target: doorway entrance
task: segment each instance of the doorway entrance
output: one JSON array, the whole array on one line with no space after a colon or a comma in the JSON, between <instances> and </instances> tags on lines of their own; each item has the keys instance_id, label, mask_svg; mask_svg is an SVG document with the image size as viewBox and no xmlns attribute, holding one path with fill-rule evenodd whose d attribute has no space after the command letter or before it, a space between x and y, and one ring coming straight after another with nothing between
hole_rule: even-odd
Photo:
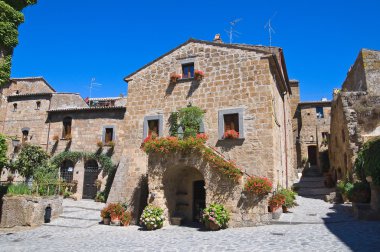
<instances>
[{"instance_id":1,"label":"doorway entrance","mask_svg":"<svg viewBox=\"0 0 380 252\"><path fill-rule=\"evenodd\" d=\"M97 191L96 181L98 177L100 170L99 170L97 162L94 160L88 160L85 164L84 180L83 189L83 194L82 198L85 199L94 199L96 195Z\"/></svg>"},{"instance_id":2,"label":"doorway entrance","mask_svg":"<svg viewBox=\"0 0 380 252\"><path fill-rule=\"evenodd\" d=\"M310 165L314 166L312 165L317 165L317 147L315 146L308 146L308 160L310 164Z\"/></svg>"},{"instance_id":3,"label":"doorway entrance","mask_svg":"<svg viewBox=\"0 0 380 252\"><path fill-rule=\"evenodd\" d=\"M206 207L206 203L205 199L206 199L205 182L204 180L200 180L198 181L194 181L193 184L193 221L199 222L202 215L202 212L205 207Z\"/></svg>"}]
</instances>

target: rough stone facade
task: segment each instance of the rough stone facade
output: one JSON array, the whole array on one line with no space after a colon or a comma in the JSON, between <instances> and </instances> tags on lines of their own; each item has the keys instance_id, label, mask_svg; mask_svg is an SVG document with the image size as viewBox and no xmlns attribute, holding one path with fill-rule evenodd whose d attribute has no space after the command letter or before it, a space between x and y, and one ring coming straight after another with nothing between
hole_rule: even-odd
<instances>
[{"instance_id":1,"label":"rough stone facade","mask_svg":"<svg viewBox=\"0 0 380 252\"><path fill-rule=\"evenodd\" d=\"M331 135L330 140L330 172L335 180L346 179L353 180L353 168L357 153L364 142L372 138L380 135L380 116L378 112L380 109L380 78L380 52L374 50L362 49L354 64L350 69L342 86L342 90L334 90L334 98L332 104Z\"/></svg>"},{"instance_id":2,"label":"rough stone facade","mask_svg":"<svg viewBox=\"0 0 380 252\"><path fill-rule=\"evenodd\" d=\"M123 154L127 158L119 168L108 201L117 201L129 197L131 209L141 209L146 203L146 199L140 196L140 192L146 193L146 184L140 182L147 176L149 193L158 192L152 203L164 208L167 213L173 211L168 198L165 194L165 178L161 176L153 176L154 172L149 169L148 156L139 148L144 139L143 130L144 118L148 116L163 117L162 136L169 136L168 119L171 113L191 104L205 110L204 123L205 132L210 136L207 144L214 147L230 160L235 160L238 166L247 174L268 177L274 185L291 186L294 176L292 121L290 103L290 90L281 49L274 48L228 45L194 40L190 40L127 77L128 91L126 138ZM219 112L226 109L243 110L244 138L231 141L220 139L219 128ZM218 176L216 171L206 172L207 167L202 166L199 162L191 163L192 156L185 156L177 169L190 169L200 171L206 183L206 200L209 204L218 194L207 176ZM245 225L238 205L241 200L241 184L234 189L219 192L219 197L224 197L226 203L236 214L231 225L236 226ZM193 79L181 79L176 84L170 83L170 73L182 73L182 64L193 62L194 68L205 71L205 77L200 82ZM266 209L262 205L258 207L252 206L248 211L266 213ZM153 162L154 169L162 172L166 169L163 164ZM183 165L190 162L190 167ZM271 54L272 49L277 56ZM165 163L170 164L169 158Z\"/></svg>"},{"instance_id":3,"label":"rough stone facade","mask_svg":"<svg viewBox=\"0 0 380 252\"><path fill-rule=\"evenodd\" d=\"M330 133L331 109L331 101L322 101L318 102L300 102L298 107L300 119L298 126L298 138L297 140L298 158L300 166L317 166L321 172L328 172L329 168L328 161L328 140ZM323 115L316 111L322 111Z\"/></svg>"},{"instance_id":4,"label":"rough stone facade","mask_svg":"<svg viewBox=\"0 0 380 252\"><path fill-rule=\"evenodd\" d=\"M53 156L65 151L77 151L94 153L100 151L110 156L116 166L120 159L125 132L124 133L125 106L123 106L125 98L111 98L114 102L114 106L110 107L99 107L95 106L91 107L81 98L79 94L71 93L58 93L41 77L36 77L32 78L22 78L12 79L8 85L1 89L1 132L6 135L18 139L20 143L24 142L39 145L45 150ZM78 182L75 196L80 199L83 195L86 161L82 160L73 165L72 176L72 180ZM106 127L113 128L113 136L114 148L105 146L101 151L96 143L104 141L104 133ZM63 120L68 117L71 118L71 129L70 140L63 137ZM11 159L17 157L18 149L13 146L9 140L8 153ZM97 179L101 181L101 191L105 187L107 176L99 170ZM1 181L6 181L7 177L10 173L6 168L1 173ZM24 179L17 172L14 174L16 182ZM23 131L28 131L25 137Z\"/></svg>"},{"instance_id":5,"label":"rough stone facade","mask_svg":"<svg viewBox=\"0 0 380 252\"><path fill-rule=\"evenodd\" d=\"M38 226L44 223L45 210L49 205L51 208L51 219L57 218L63 211L62 202L63 198L58 196L50 197L22 196L4 196L2 200L1 213L1 218L0 227L4 228L5 227L7 228L17 226Z\"/></svg>"},{"instance_id":6,"label":"rough stone facade","mask_svg":"<svg viewBox=\"0 0 380 252\"><path fill-rule=\"evenodd\" d=\"M232 45L191 39L132 74L125 79L128 83L128 98L90 100L86 102L77 94L65 93L57 93L42 78L23 79L33 90L27 89L14 93L19 86L20 79L16 79L2 91L2 102L1 107L6 113L1 122L4 133L21 138L23 126L29 128L29 135L26 141L40 145L53 155L66 150L94 152L98 150L97 142L103 140L105 127L113 127L115 147L112 159L118 166L108 200L110 202L127 200L136 220L143 207L149 202L164 208L168 220L179 213L190 222L194 214L194 201L193 182L204 181L205 199L207 204L212 202L223 203L231 212L232 218L229 226L245 226L268 222L267 198L257 199L251 194L243 192L244 182L248 176L263 176L269 178L275 186L290 187L295 179L295 167L296 159L293 132L294 101L299 99L299 92L293 97L283 54L281 48L244 45ZM159 120L159 136L169 136L169 118L171 113L190 105L197 106L205 111L203 123L204 132L209 136L207 144L223 155L227 160L235 161L238 167L244 172L244 176L237 182L229 180L210 167L202 158L190 154L182 156L177 153L163 157L148 155L141 150L141 145L148 131L144 126L150 117ZM238 114L240 139L228 140L222 138L225 130L224 114ZM182 67L187 64L193 64L194 69L205 71L204 79L182 78L175 83L169 81L172 73L182 73ZM73 179L78 181L77 195L80 199L85 183L85 164L82 160L73 165ZM64 124L70 118L70 137L65 137ZM28 83L37 80L45 85L41 87ZM18 102L15 112L12 102ZM39 109L33 110L37 105L40 100ZM105 179L100 173L98 179Z\"/></svg>"}]
</instances>

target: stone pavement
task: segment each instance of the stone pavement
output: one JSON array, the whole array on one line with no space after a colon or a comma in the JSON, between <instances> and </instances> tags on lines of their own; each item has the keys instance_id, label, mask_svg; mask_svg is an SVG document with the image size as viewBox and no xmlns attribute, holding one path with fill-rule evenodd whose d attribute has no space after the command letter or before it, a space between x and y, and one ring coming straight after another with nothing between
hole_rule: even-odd
<instances>
[{"instance_id":1,"label":"stone pavement","mask_svg":"<svg viewBox=\"0 0 380 252\"><path fill-rule=\"evenodd\" d=\"M299 206L290 210L294 213L283 214L278 224L256 227L228 229L215 232L206 232L196 228L169 226L157 231L141 231L138 226L122 227L107 226L98 224L100 220L99 211L103 205L89 201L78 201L64 200L65 209L62 217L47 225L26 231L0 234L0 251L137 251L275 251L380 251L380 222L373 222L357 221L351 218L344 209L344 216L336 219L342 209L320 200L301 197L297 197ZM341 206L345 209L349 206Z\"/></svg>"}]
</instances>

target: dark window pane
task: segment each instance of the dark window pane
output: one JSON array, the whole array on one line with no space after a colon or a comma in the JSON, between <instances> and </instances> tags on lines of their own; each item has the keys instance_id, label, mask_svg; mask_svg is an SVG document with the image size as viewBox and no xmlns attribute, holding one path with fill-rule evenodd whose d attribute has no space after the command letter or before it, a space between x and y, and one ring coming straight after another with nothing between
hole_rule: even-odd
<instances>
[{"instance_id":1,"label":"dark window pane","mask_svg":"<svg viewBox=\"0 0 380 252\"><path fill-rule=\"evenodd\" d=\"M105 142L106 144L112 141L113 139L113 128L106 128L105 137Z\"/></svg>"},{"instance_id":2,"label":"dark window pane","mask_svg":"<svg viewBox=\"0 0 380 252\"><path fill-rule=\"evenodd\" d=\"M186 64L182 65L182 77L185 78L193 78L194 76L194 63L189 63L191 64Z\"/></svg>"},{"instance_id":3,"label":"dark window pane","mask_svg":"<svg viewBox=\"0 0 380 252\"><path fill-rule=\"evenodd\" d=\"M159 120L148 120L148 127L149 129L148 136L151 136L153 133L157 135L155 136L159 136Z\"/></svg>"},{"instance_id":4,"label":"dark window pane","mask_svg":"<svg viewBox=\"0 0 380 252\"><path fill-rule=\"evenodd\" d=\"M225 132L229 130L236 130L234 131L239 132L239 117L237 113L235 114L225 114L224 117L224 130Z\"/></svg>"}]
</instances>

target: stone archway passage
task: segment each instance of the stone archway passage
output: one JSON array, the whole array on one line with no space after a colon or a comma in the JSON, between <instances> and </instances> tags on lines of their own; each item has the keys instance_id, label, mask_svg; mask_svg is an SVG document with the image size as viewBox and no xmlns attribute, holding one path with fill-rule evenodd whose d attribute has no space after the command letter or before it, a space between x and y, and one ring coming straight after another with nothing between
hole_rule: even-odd
<instances>
[{"instance_id":1,"label":"stone archway passage","mask_svg":"<svg viewBox=\"0 0 380 252\"><path fill-rule=\"evenodd\" d=\"M189 167L174 167L168 170L163 174L164 192L167 206L169 214L169 218L176 217L180 217L183 219L182 223L190 223L194 221L199 221L200 213L205 207L206 203L206 197L205 182L202 174L197 169Z\"/></svg>"},{"instance_id":2,"label":"stone archway passage","mask_svg":"<svg viewBox=\"0 0 380 252\"><path fill-rule=\"evenodd\" d=\"M97 191L96 181L98 177L100 171L97 162L94 160L89 160L85 162L84 177L83 190L83 194L82 198L85 199L94 199L96 195Z\"/></svg>"}]
</instances>

